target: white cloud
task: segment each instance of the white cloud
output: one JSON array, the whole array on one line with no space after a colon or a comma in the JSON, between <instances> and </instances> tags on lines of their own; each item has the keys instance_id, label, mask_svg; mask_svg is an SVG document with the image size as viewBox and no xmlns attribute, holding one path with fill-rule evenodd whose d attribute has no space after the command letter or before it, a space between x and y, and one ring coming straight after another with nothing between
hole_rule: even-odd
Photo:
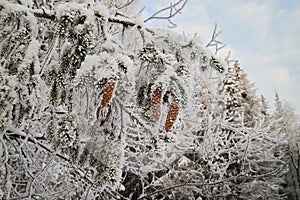
<instances>
[{"instance_id":1,"label":"white cloud","mask_svg":"<svg viewBox=\"0 0 300 200\"><path fill-rule=\"evenodd\" d=\"M269 81L273 83L276 83L277 86L289 86L287 85L291 84L291 77L289 76L289 72L288 68L278 67L270 70L270 72L266 75L267 81Z\"/></svg>"}]
</instances>

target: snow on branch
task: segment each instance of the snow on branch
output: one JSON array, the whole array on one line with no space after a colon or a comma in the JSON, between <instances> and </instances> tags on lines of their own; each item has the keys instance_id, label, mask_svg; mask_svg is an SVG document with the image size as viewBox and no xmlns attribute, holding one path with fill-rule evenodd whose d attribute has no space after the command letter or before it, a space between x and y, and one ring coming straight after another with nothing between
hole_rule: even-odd
<instances>
[{"instance_id":1,"label":"snow on branch","mask_svg":"<svg viewBox=\"0 0 300 200\"><path fill-rule=\"evenodd\" d=\"M246 175L242 175L242 174L235 176L227 178L220 180L210 182L206 182L192 183L186 182L178 184L173 185L169 187L159 190L154 191L154 192L140 197L138 200L146 199L154 195L173 190L177 188L190 187L199 187L208 186L219 185L232 182L233 181L238 181L242 182L248 180L255 180L267 177L273 176L281 171L283 169L280 167L278 168L277 168L272 171L268 172L264 174L258 175L251 175L253 176ZM204 194L204 193L199 196L206 198L212 198L229 196L231 194L229 193L222 193L220 197L220 195L212 195Z\"/></svg>"},{"instance_id":2,"label":"snow on branch","mask_svg":"<svg viewBox=\"0 0 300 200\"><path fill-rule=\"evenodd\" d=\"M56 13L52 10L48 10L44 8L40 9L30 9L22 5L18 4L11 3L6 1L2 2L0 2L0 7L7 9L5 10L10 10L16 12L24 12L24 11L33 13L35 17L49 19L53 21L54 20L57 18ZM126 18L116 17L110 16L108 19L109 22L118 23L119 23L125 26L138 26L138 28L141 28L141 25L138 24L134 21ZM133 0L134 1L130 1L126 4L120 8L120 9L129 5L135 1ZM95 11L95 16L99 17L103 17L100 13L96 12Z\"/></svg>"},{"instance_id":3,"label":"snow on branch","mask_svg":"<svg viewBox=\"0 0 300 200\"><path fill-rule=\"evenodd\" d=\"M44 18L52 20L55 20L55 16L54 12L50 11L46 11L43 7L42 9L34 9L33 12L36 17Z\"/></svg>"},{"instance_id":4,"label":"snow on branch","mask_svg":"<svg viewBox=\"0 0 300 200\"><path fill-rule=\"evenodd\" d=\"M14 132L12 132L4 134L4 139L7 140L17 140L22 139L20 140L25 140L25 139L32 144L36 144L37 145L42 149L47 152L50 153L59 159L60 159L68 163L72 162L70 160L70 159L63 154L59 153L55 151L51 148L42 142L46 138L34 137L28 134L25 137L26 133L23 132L15 129ZM89 177L86 175L86 171L85 173L84 170L74 166L75 173L76 173L87 181L88 183L93 184L94 181Z\"/></svg>"},{"instance_id":5,"label":"snow on branch","mask_svg":"<svg viewBox=\"0 0 300 200\"><path fill-rule=\"evenodd\" d=\"M44 9L45 8L37 9L32 9L28 8L23 5L17 4L12 3L4 0L3 2L0 2L0 7L5 8L3 9L8 10L16 12L29 12L33 13L36 17L49 19L54 20L55 20L55 13L53 11Z\"/></svg>"}]
</instances>

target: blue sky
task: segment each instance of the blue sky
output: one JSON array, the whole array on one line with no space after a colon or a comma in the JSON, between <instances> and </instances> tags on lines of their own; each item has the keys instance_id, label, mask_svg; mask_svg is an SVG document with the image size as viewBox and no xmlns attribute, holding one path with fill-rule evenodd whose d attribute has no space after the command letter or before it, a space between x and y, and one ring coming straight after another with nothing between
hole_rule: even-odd
<instances>
[{"instance_id":1,"label":"blue sky","mask_svg":"<svg viewBox=\"0 0 300 200\"><path fill-rule=\"evenodd\" d=\"M229 50L232 52L231 58L239 60L240 64L248 75L250 81L254 82L259 94L266 96L272 107L275 91L277 91L282 100L290 102L299 116L300 112L300 65L298 59L300 56L300 0L189 0L181 15L176 16L173 21L177 24L175 31L189 33L193 34L196 33L201 37L204 44L208 42L211 36L215 23L219 24L217 28L223 32L219 37L222 42L226 43L227 47L220 54L225 56ZM169 5L170 0L142 0L140 6L146 6L145 14L146 16L160 8ZM149 22L149 26L161 26L165 23L156 19L156 21Z\"/></svg>"}]
</instances>

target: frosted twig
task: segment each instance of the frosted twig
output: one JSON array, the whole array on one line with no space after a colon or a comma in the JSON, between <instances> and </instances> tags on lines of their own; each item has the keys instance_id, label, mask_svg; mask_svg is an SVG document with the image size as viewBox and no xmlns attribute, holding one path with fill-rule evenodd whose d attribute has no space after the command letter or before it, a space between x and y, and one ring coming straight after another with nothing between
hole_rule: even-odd
<instances>
[{"instance_id":1,"label":"frosted twig","mask_svg":"<svg viewBox=\"0 0 300 200\"><path fill-rule=\"evenodd\" d=\"M137 0L130 0L128 1L127 2L127 3L119 7L118 8L118 9L122 9L130 5L135 1Z\"/></svg>"},{"instance_id":2,"label":"frosted twig","mask_svg":"<svg viewBox=\"0 0 300 200\"><path fill-rule=\"evenodd\" d=\"M231 52L230 50L225 58L225 62L226 62L228 66L236 60L232 60L230 59L231 53Z\"/></svg>"},{"instance_id":3,"label":"frosted twig","mask_svg":"<svg viewBox=\"0 0 300 200\"><path fill-rule=\"evenodd\" d=\"M226 182L235 181L239 179L243 179L241 181L257 179L265 177L271 176L278 173L278 172L283 169L280 167L272 171L264 174L251 176L245 175L239 175L224 179L217 181L205 183L206 182L194 183L187 183L177 184L164 189L158 190L147 195L142 196L139 198L137 199L147 199L147 198L156 194L164 192L178 188L185 187L190 187L194 186L198 187L200 186L217 185L222 184ZM209 195L209 197L215 197L217 197L214 195ZM208 197L207 195L202 194L204 198L205 197Z\"/></svg>"},{"instance_id":4,"label":"frosted twig","mask_svg":"<svg viewBox=\"0 0 300 200\"><path fill-rule=\"evenodd\" d=\"M141 10L137 12L136 16L140 16L142 14L146 7L144 5L144 7L140 9Z\"/></svg>"},{"instance_id":5,"label":"frosted twig","mask_svg":"<svg viewBox=\"0 0 300 200\"><path fill-rule=\"evenodd\" d=\"M211 39L206 46L207 47L215 47L215 54L216 54L222 49L227 45L225 43L224 45L221 41L217 40L217 38L221 33L221 31L217 31L217 23L215 23L215 25L213 33Z\"/></svg>"},{"instance_id":6,"label":"frosted twig","mask_svg":"<svg viewBox=\"0 0 300 200\"><path fill-rule=\"evenodd\" d=\"M122 110L123 109L126 113L128 113L130 117L138 123L146 130L151 133L150 129L146 124L141 121L143 120L140 120L138 116L137 116L129 110L122 104L121 100L120 100L117 98L115 98L115 99L120 106Z\"/></svg>"},{"instance_id":7,"label":"frosted twig","mask_svg":"<svg viewBox=\"0 0 300 200\"><path fill-rule=\"evenodd\" d=\"M170 3L170 6L163 8L159 10L152 15L143 22L145 23L153 19L164 19L168 20L170 24L174 26L175 25L171 20L175 15L180 14L181 11L185 6L188 0L180 0L175 3L174 4ZM169 11L169 14L165 16L159 16L161 13Z\"/></svg>"},{"instance_id":8,"label":"frosted twig","mask_svg":"<svg viewBox=\"0 0 300 200\"><path fill-rule=\"evenodd\" d=\"M69 163L71 162L69 158L66 157L66 156L56 152L46 145L41 142L40 143L41 138L33 137L34 136L29 136L28 138L28 142L30 142L36 144L42 148L43 149L55 156ZM16 139L18 138L25 139L26 135L25 133L19 130L15 130L15 132L14 133L4 134L4 138L8 140L12 137L12 138ZM90 184L93 184L93 181L88 177L81 174L84 174L82 169L75 167L74 168L76 173L83 178Z\"/></svg>"}]
</instances>

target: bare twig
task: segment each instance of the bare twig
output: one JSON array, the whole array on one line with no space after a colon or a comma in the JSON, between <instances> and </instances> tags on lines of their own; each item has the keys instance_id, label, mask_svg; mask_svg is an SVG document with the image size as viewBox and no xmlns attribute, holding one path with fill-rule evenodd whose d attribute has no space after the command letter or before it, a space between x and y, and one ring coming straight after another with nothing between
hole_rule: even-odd
<instances>
[{"instance_id":1,"label":"bare twig","mask_svg":"<svg viewBox=\"0 0 300 200\"><path fill-rule=\"evenodd\" d=\"M139 10L136 15L136 16L140 16L142 14L146 7L145 6Z\"/></svg>"},{"instance_id":2,"label":"bare twig","mask_svg":"<svg viewBox=\"0 0 300 200\"><path fill-rule=\"evenodd\" d=\"M231 53L231 52L230 50L225 58L225 63L226 61L227 65L229 65L235 61L236 60L232 60L230 59Z\"/></svg>"},{"instance_id":3,"label":"bare twig","mask_svg":"<svg viewBox=\"0 0 300 200\"><path fill-rule=\"evenodd\" d=\"M217 40L217 38L221 33L221 31L217 31L217 23L215 23L215 25L213 33L211 39L206 46L207 47L215 47L215 54L216 54L222 49L227 45L225 43L224 45L221 41Z\"/></svg>"},{"instance_id":4,"label":"bare twig","mask_svg":"<svg viewBox=\"0 0 300 200\"><path fill-rule=\"evenodd\" d=\"M118 9L122 9L130 5L135 1L137 0L128 0L127 3L119 7L118 8Z\"/></svg>"},{"instance_id":5,"label":"bare twig","mask_svg":"<svg viewBox=\"0 0 300 200\"><path fill-rule=\"evenodd\" d=\"M152 15L144 21L145 23L151 20L156 19L164 19L168 20L171 25L173 26L175 25L171 20L175 15L180 14L181 11L185 6L188 0L180 0L173 4L171 2L170 6L163 8L159 10ZM163 12L167 12L165 11L169 11L169 14L165 16L160 16Z\"/></svg>"},{"instance_id":6,"label":"bare twig","mask_svg":"<svg viewBox=\"0 0 300 200\"><path fill-rule=\"evenodd\" d=\"M216 38L220 33L221 35L221 31L217 32L217 23L215 23L215 25L213 33L211 39L206 46L207 47L216 45L214 43Z\"/></svg>"}]
</instances>

